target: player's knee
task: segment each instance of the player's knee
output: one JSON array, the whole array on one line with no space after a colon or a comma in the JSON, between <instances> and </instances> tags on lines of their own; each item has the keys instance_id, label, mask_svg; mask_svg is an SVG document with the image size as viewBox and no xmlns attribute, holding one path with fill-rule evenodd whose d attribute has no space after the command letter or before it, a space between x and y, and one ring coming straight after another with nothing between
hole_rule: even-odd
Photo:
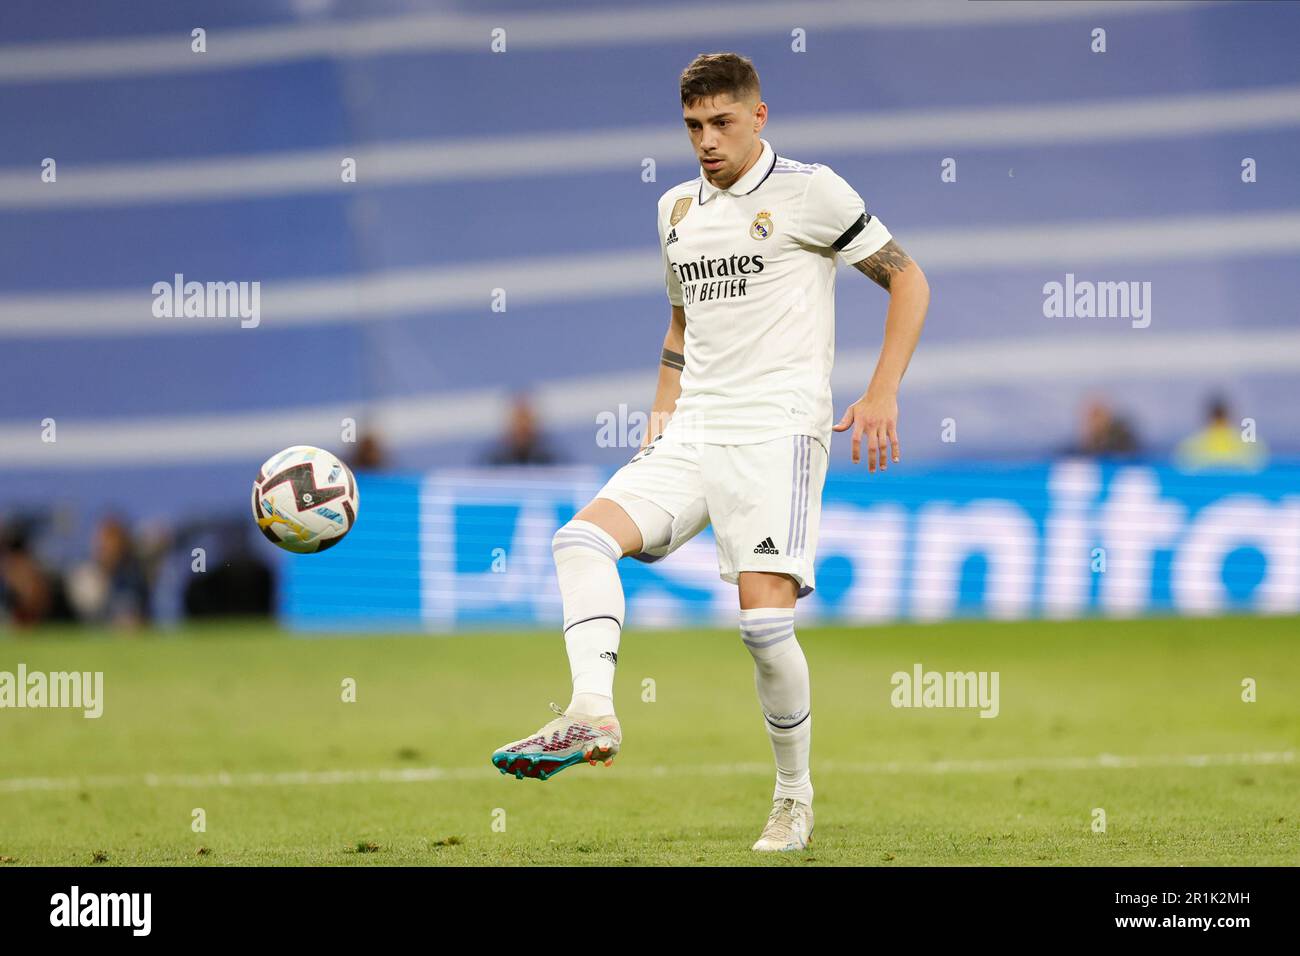
<instances>
[{"instance_id":1,"label":"player's knee","mask_svg":"<svg viewBox=\"0 0 1300 956\"><path fill-rule=\"evenodd\" d=\"M777 659L799 649L794 627L794 611L776 608L742 610L740 628L742 641L761 669L773 665Z\"/></svg>"},{"instance_id":2,"label":"player's knee","mask_svg":"<svg viewBox=\"0 0 1300 956\"><path fill-rule=\"evenodd\" d=\"M557 566L571 559L604 559L616 563L622 556L622 550L617 541L597 524L580 519L572 519L556 531L552 538L552 550Z\"/></svg>"}]
</instances>

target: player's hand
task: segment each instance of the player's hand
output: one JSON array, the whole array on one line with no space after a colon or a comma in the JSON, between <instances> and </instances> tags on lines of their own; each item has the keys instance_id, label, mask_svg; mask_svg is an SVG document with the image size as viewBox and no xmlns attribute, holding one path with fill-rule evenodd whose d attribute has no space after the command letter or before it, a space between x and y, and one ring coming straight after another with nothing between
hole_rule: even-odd
<instances>
[{"instance_id":1,"label":"player's hand","mask_svg":"<svg viewBox=\"0 0 1300 956\"><path fill-rule=\"evenodd\" d=\"M900 447L896 429L898 408L895 394L877 395L867 393L848 408L839 422L833 427L834 431L841 432L852 428L852 463L859 463L861 456L861 447L864 436L867 444L867 460L869 472L875 472L878 464L882 471L886 469L890 458L895 462L900 461Z\"/></svg>"}]
</instances>

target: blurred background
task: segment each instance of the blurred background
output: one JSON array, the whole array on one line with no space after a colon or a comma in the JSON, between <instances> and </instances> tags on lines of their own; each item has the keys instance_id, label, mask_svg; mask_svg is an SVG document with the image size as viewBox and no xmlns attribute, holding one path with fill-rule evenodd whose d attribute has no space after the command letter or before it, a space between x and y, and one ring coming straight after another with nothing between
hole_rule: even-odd
<instances>
[{"instance_id":1,"label":"blurred background","mask_svg":"<svg viewBox=\"0 0 1300 956\"><path fill-rule=\"evenodd\" d=\"M1300 60L1300 5L1292 3L727 3L708 9L643 4L137 0L130 4L7 2L0 18L0 206L6 240L0 279L0 619L10 629L79 620L123 632L219 615L275 615L289 628L451 629L501 623L553 627L560 617L549 538L638 447L668 316L653 215L659 194L698 173L681 123L676 76L696 53L731 48L754 58L772 116L765 134L780 155L833 166L923 266L933 287L929 323L901 393L902 464L877 477L850 467L847 438L835 437L819 553L818 588L801 613L837 621L1300 610ZM256 467L283 446L308 443L334 450L359 473L360 521L346 543L319 557L282 556L258 534L247 508ZM644 626L734 619L735 589L719 581L708 532L665 563L624 567L631 619ZM881 338L886 295L850 269L838 281L837 413L865 389ZM155 285L260 283L255 317L165 315ZM1047 285L1137 283L1145 315L1049 315Z\"/></svg>"}]
</instances>

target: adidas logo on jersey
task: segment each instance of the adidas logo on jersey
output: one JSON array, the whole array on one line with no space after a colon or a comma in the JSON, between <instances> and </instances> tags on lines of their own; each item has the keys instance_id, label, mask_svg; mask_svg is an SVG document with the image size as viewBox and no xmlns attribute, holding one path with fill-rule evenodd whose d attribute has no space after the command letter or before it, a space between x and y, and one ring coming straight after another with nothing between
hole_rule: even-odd
<instances>
[{"instance_id":1,"label":"adidas logo on jersey","mask_svg":"<svg viewBox=\"0 0 1300 956\"><path fill-rule=\"evenodd\" d=\"M755 554L770 554L775 555L780 553L769 536L763 540L760 544L753 549Z\"/></svg>"},{"instance_id":2,"label":"adidas logo on jersey","mask_svg":"<svg viewBox=\"0 0 1300 956\"><path fill-rule=\"evenodd\" d=\"M666 240L665 245L669 245L674 243L678 241L678 238L674 227L670 232Z\"/></svg>"}]
</instances>

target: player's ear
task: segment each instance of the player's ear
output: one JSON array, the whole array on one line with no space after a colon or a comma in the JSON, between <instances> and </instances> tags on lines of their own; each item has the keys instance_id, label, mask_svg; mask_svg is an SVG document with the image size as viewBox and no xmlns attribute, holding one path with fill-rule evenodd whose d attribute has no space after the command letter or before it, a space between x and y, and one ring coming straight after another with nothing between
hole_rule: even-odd
<instances>
[{"instance_id":1,"label":"player's ear","mask_svg":"<svg viewBox=\"0 0 1300 956\"><path fill-rule=\"evenodd\" d=\"M755 133L761 132L766 124L768 116L767 106L765 102L760 101L754 109L754 129Z\"/></svg>"}]
</instances>

